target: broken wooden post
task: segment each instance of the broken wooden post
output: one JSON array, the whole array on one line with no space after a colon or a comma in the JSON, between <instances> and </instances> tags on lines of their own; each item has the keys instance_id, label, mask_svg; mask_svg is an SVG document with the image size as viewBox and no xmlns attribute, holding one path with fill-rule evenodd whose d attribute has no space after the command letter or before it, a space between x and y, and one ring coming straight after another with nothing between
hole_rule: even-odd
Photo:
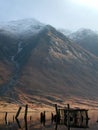
<instances>
[{"instance_id":1,"label":"broken wooden post","mask_svg":"<svg viewBox=\"0 0 98 130\"><path fill-rule=\"evenodd\" d=\"M55 106L56 116L58 113L57 104L55 104Z\"/></svg>"},{"instance_id":2,"label":"broken wooden post","mask_svg":"<svg viewBox=\"0 0 98 130\"><path fill-rule=\"evenodd\" d=\"M26 121L27 117L28 105L26 104L25 109L25 113L24 118Z\"/></svg>"},{"instance_id":3,"label":"broken wooden post","mask_svg":"<svg viewBox=\"0 0 98 130\"><path fill-rule=\"evenodd\" d=\"M13 123L14 121L14 114L13 116Z\"/></svg>"},{"instance_id":4,"label":"broken wooden post","mask_svg":"<svg viewBox=\"0 0 98 130\"><path fill-rule=\"evenodd\" d=\"M40 116L40 122L42 125L43 119L43 113L41 111Z\"/></svg>"},{"instance_id":5,"label":"broken wooden post","mask_svg":"<svg viewBox=\"0 0 98 130\"><path fill-rule=\"evenodd\" d=\"M58 124L59 122L60 124L60 112L59 112L57 107L58 107L56 103L55 105L56 114L55 117L56 125L55 130L57 130Z\"/></svg>"},{"instance_id":6,"label":"broken wooden post","mask_svg":"<svg viewBox=\"0 0 98 130\"><path fill-rule=\"evenodd\" d=\"M21 126L19 121L18 118L14 118L16 119L17 126L18 124L19 129L21 129Z\"/></svg>"},{"instance_id":7,"label":"broken wooden post","mask_svg":"<svg viewBox=\"0 0 98 130\"><path fill-rule=\"evenodd\" d=\"M19 108L16 114L15 118L18 118L19 115L22 108L23 107L19 107Z\"/></svg>"},{"instance_id":8,"label":"broken wooden post","mask_svg":"<svg viewBox=\"0 0 98 130\"><path fill-rule=\"evenodd\" d=\"M25 124L25 130L28 130L27 119L27 117L24 118Z\"/></svg>"},{"instance_id":9,"label":"broken wooden post","mask_svg":"<svg viewBox=\"0 0 98 130\"><path fill-rule=\"evenodd\" d=\"M68 107L67 114L67 124L69 127L70 123L70 117L69 112L70 106L71 105L67 104L67 109Z\"/></svg>"},{"instance_id":10,"label":"broken wooden post","mask_svg":"<svg viewBox=\"0 0 98 130\"><path fill-rule=\"evenodd\" d=\"M57 123L58 117L58 113L57 104L55 104L55 108L56 114L56 125Z\"/></svg>"},{"instance_id":11,"label":"broken wooden post","mask_svg":"<svg viewBox=\"0 0 98 130\"><path fill-rule=\"evenodd\" d=\"M88 110L85 111L86 117L86 119L89 119L88 114Z\"/></svg>"},{"instance_id":12,"label":"broken wooden post","mask_svg":"<svg viewBox=\"0 0 98 130\"><path fill-rule=\"evenodd\" d=\"M7 117L8 113L6 111L5 116L5 124L7 124Z\"/></svg>"},{"instance_id":13,"label":"broken wooden post","mask_svg":"<svg viewBox=\"0 0 98 130\"><path fill-rule=\"evenodd\" d=\"M30 116L30 122L32 120L32 116Z\"/></svg>"},{"instance_id":14,"label":"broken wooden post","mask_svg":"<svg viewBox=\"0 0 98 130\"><path fill-rule=\"evenodd\" d=\"M68 104L67 103L67 108L70 109L70 105Z\"/></svg>"},{"instance_id":15,"label":"broken wooden post","mask_svg":"<svg viewBox=\"0 0 98 130\"><path fill-rule=\"evenodd\" d=\"M43 115L43 125L45 126L46 119L46 115L44 110Z\"/></svg>"},{"instance_id":16,"label":"broken wooden post","mask_svg":"<svg viewBox=\"0 0 98 130\"><path fill-rule=\"evenodd\" d=\"M55 104L56 116L56 122L59 123L60 123L60 110L58 108L57 104Z\"/></svg>"},{"instance_id":17,"label":"broken wooden post","mask_svg":"<svg viewBox=\"0 0 98 130\"><path fill-rule=\"evenodd\" d=\"M53 113L51 111L51 123L53 123L54 117Z\"/></svg>"},{"instance_id":18,"label":"broken wooden post","mask_svg":"<svg viewBox=\"0 0 98 130\"><path fill-rule=\"evenodd\" d=\"M44 125L45 127L46 117L45 111L43 112L41 112L40 115L40 123Z\"/></svg>"}]
</instances>

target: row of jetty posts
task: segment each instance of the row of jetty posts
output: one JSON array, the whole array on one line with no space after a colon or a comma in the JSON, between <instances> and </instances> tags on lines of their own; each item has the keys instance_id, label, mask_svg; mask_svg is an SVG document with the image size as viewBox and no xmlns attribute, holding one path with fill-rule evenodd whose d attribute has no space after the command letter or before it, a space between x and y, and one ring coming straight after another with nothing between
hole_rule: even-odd
<instances>
[{"instance_id":1,"label":"row of jetty posts","mask_svg":"<svg viewBox=\"0 0 98 130\"><path fill-rule=\"evenodd\" d=\"M59 107L61 106L57 106L57 104L54 105L55 109L55 114L53 113L51 113L51 123L55 123L55 127L56 125L55 129L57 130L57 126L60 125L64 125L68 127L69 128L88 128L88 121L89 119L88 114L88 110L86 109L74 108L70 108L70 106L68 103L67 106L64 108ZM40 123L44 125L42 126L45 126L46 120L46 112L44 111L40 113ZM17 122L20 129L20 127L18 119L19 115L21 111L22 107L20 106L14 117L13 115L13 123L15 118ZM27 126L27 119L28 109L28 105L25 105L24 117L26 128ZM8 121L7 120L8 113L6 111L5 116L5 123L7 124ZM30 117L30 121L32 119L31 115Z\"/></svg>"},{"instance_id":2,"label":"row of jetty posts","mask_svg":"<svg viewBox=\"0 0 98 130\"><path fill-rule=\"evenodd\" d=\"M21 105L18 109L18 112L17 110L15 117L13 114L13 123L15 119L17 123L19 128L21 128L20 122L19 122L18 118L22 108ZM25 126L26 130L27 130L27 115L28 109L28 105L26 103L25 107L24 116ZM8 112L6 112L5 115L5 123L7 126L8 122ZM32 117L30 115L30 121Z\"/></svg>"},{"instance_id":3,"label":"row of jetty posts","mask_svg":"<svg viewBox=\"0 0 98 130\"><path fill-rule=\"evenodd\" d=\"M70 106L68 103L67 106L65 108L61 108L56 105L58 104L55 104L55 112L56 114L51 113L51 123L55 123L55 130L57 130L57 126L59 125L63 125L67 126L68 130L70 130L70 128L88 128L88 122L90 118L88 116L88 110L86 109L74 108L70 108ZM46 115L45 111L43 112L41 112L40 115L40 122L45 126L46 119Z\"/></svg>"}]
</instances>

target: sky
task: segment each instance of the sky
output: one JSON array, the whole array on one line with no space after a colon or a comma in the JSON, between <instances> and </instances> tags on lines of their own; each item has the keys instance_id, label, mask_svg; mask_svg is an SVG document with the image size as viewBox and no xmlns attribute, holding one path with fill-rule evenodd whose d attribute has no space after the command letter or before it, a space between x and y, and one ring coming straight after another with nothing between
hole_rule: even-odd
<instances>
[{"instance_id":1,"label":"sky","mask_svg":"<svg viewBox=\"0 0 98 130\"><path fill-rule=\"evenodd\" d=\"M57 28L62 28L72 30L76 30L80 28L87 28L92 29L98 31L98 0L0 0L0 22L4 22L21 19L34 18L45 24L49 24Z\"/></svg>"}]
</instances>

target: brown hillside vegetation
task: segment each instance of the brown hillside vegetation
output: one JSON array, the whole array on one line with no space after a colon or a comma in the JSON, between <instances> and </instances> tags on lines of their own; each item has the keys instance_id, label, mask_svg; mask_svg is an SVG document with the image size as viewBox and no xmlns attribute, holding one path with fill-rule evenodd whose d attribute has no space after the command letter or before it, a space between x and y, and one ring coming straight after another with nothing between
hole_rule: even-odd
<instances>
[{"instance_id":1,"label":"brown hillside vegetation","mask_svg":"<svg viewBox=\"0 0 98 130\"><path fill-rule=\"evenodd\" d=\"M57 103L63 104L67 98L68 101L69 100L75 99L73 100L74 104L76 100L77 103L83 103L83 101L87 101L85 104L89 105L88 100L91 100L91 103L93 100L97 101L98 99L98 69L98 58L93 55L80 47L77 44L73 43L67 38L53 28L49 26L48 26L38 35L37 36L36 47L32 50L29 59L28 57L28 61L23 68L22 71L18 84L15 87L16 91L18 89L21 96L23 92L26 96L21 97L20 101L21 100L25 100L26 99L31 102L34 103L52 105L50 104L59 102Z\"/></svg>"},{"instance_id":2,"label":"brown hillside vegetation","mask_svg":"<svg viewBox=\"0 0 98 130\"><path fill-rule=\"evenodd\" d=\"M20 34L15 34L11 33L4 31L0 31L0 55L0 70L0 85L0 94L1 100L5 100L9 102L13 101L14 102L18 101L24 104L29 103L27 104L39 107L44 106L51 106L56 103L60 105L64 105L68 102L74 105L79 104L77 105L85 106L98 107L97 103L98 101L98 58L78 45L69 40L68 38L51 26L47 25L48 26L39 26L40 31L35 34L31 31L29 35L25 34L20 36Z\"/></svg>"}]
</instances>

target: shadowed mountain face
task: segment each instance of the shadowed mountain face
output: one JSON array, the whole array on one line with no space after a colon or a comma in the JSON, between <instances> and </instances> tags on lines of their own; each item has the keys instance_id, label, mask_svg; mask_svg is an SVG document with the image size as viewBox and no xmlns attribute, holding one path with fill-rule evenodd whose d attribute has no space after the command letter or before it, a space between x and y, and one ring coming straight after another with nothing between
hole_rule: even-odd
<instances>
[{"instance_id":1,"label":"shadowed mountain face","mask_svg":"<svg viewBox=\"0 0 98 130\"><path fill-rule=\"evenodd\" d=\"M89 51L98 57L98 34L95 32L91 30L87 29L83 29L78 31L74 33L73 33L70 35L68 36L76 43L77 43L85 49Z\"/></svg>"},{"instance_id":2,"label":"shadowed mountain face","mask_svg":"<svg viewBox=\"0 0 98 130\"><path fill-rule=\"evenodd\" d=\"M14 38L12 37L9 43L9 40L3 43L7 43L5 44L1 44L2 42L0 41L0 45L2 45L2 50L6 47L8 50L8 55L3 57L7 57L6 58L10 64L13 64L13 74L14 75L10 76L10 80L5 84L2 84L0 88L0 93L2 97L7 96L11 97L16 100L20 100L21 102L28 101L29 103L40 104L38 105L44 104L51 105L52 103L56 103L58 102L64 104L62 103L66 100L64 99L71 99L74 103L73 96L74 98L87 100L88 99L97 101L98 99L98 58L71 41L69 39L49 25L47 25L42 28L38 33L34 35L24 36L20 38ZM10 39L10 35L8 38ZM4 48L3 45L5 46Z\"/></svg>"}]
</instances>

